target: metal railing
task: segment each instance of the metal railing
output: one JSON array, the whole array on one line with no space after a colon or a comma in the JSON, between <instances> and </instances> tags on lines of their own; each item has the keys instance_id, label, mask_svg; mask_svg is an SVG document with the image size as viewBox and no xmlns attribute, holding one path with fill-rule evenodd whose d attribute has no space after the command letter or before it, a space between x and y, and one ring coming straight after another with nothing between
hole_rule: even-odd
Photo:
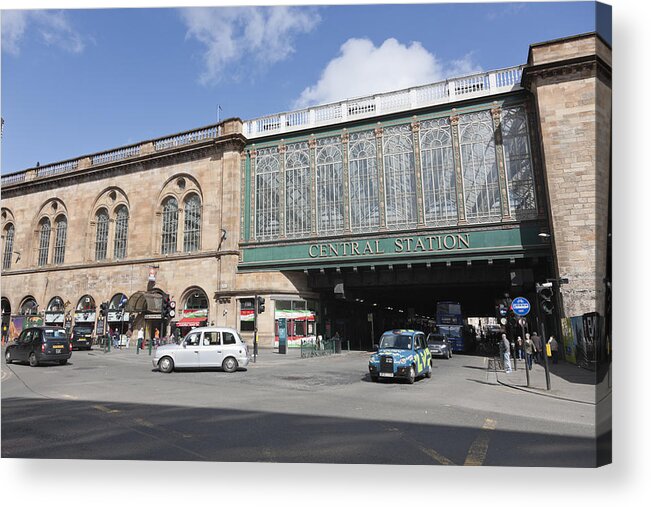
<instances>
[{"instance_id":1,"label":"metal railing","mask_svg":"<svg viewBox=\"0 0 651 507\"><path fill-rule=\"evenodd\" d=\"M301 110L270 115L243 122L243 133L248 138L256 138L273 134L290 132L359 119L446 103L478 97L493 95L522 88L520 82L524 65L471 75L417 87L348 100L335 103L312 107Z\"/></svg>"},{"instance_id":2,"label":"metal railing","mask_svg":"<svg viewBox=\"0 0 651 507\"><path fill-rule=\"evenodd\" d=\"M301 358L319 357L329 355L335 354L335 340L324 340L317 344L317 343L313 341L301 340L301 345L300 350L301 354Z\"/></svg>"}]
</instances>

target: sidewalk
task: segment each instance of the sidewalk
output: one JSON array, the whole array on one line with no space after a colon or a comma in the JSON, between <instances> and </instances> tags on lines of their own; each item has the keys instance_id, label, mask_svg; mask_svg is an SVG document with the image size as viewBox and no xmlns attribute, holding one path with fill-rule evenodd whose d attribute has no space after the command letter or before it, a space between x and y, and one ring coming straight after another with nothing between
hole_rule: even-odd
<instances>
[{"instance_id":1,"label":"sidewalk","mask_svg":"<svg viewBox=\"0 0 651 507\"><path fill-rule=\"evenodd\" d=\"M560 361L556 364L549 363L550 390L546 389L545 369L543 365L534 364L529 373L530 380L528 388L526 378L525 361L517 359L517 369L508 374L504 370L490 371L488 375L489 380L496 376L496 381L501 385L540 395L581 403L595 405L611 392L611 374L607 375L601 383L597 385L597 377L596 372L585 369L564 361Z\"/></svg>"}]
</instances>

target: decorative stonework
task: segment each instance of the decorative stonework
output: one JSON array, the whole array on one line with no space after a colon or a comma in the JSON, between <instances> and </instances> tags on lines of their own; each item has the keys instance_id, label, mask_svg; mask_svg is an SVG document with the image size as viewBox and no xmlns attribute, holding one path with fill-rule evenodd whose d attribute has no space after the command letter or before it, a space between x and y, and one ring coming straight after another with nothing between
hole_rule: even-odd
<instances>
[{"instance_id":1,"label":"decorative stonework","mask_svg":"<svg viewBox=\"0 0 651 507\"><path fill-rule=\"evenodd\" d=\"M418 227L424 227L424 214L423 191L423 186L421 162L420 137L419 135L420 131L420 122L414 118L410 126L411 128L414 153L415 174L416 182L416 187L417 221Z\"/></svg>"},{"instance_id":2,"label":"decorative stonework","mask_svg":"<svg viewBox=\"0 0 651 507\"><path fill-rule=\"evenodd\" d=\"M511 221L510 208L509 202L507 180L504 155L503 141L501 123L501 119L502 109L494 106L491 110L491 114L493 122L495 143L496 158L498 171L498 179L500 190L502 221Z\"/></svg>"},{"instance_id":3,"label":"decorative stonework","mask_svg":"<svg viewBox=\"0 0 651 507\"><path fill-rule=\"evenodd\" d=\"M465 206L465 203L462 168L461 163L459 133L459 117L453 108L453 114L449 117L452 135L452 143L455 171L455 182L457 198L458 225L467 225Z\"/></svg>"},{"instance_id":4,"label":"decorative stonework","mask_svg":"<svg viewBox=\"0 0 651 507\"><path fill-rule=\"evenodd\" d=\"M378 121L378 127L374 129L376 140L376 145L377 167L379 178L379 184L378 188L379 196L379 203L380 219L379 230L381 231L386 230L385 192L384 175L383 139L383 134L384 130Z\"/></svg>"}]
</instances>

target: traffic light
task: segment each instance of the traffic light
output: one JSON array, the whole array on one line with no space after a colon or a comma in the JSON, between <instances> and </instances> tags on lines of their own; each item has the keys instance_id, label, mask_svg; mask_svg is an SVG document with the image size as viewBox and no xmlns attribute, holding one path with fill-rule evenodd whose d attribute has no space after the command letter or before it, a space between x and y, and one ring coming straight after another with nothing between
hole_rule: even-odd
<instances>
[{"instance_id":1,"label":"traffic light","mask_svg":"<svg viewBox=\"0 0 651 507\"><path fill-rule=\"evenodd\" d=\"M554 309L553 297L554 295L552 283L548 283L542 284L537 284L536 289L538 296L540 307L543 313L550 315L553 313Z\"/></svg>"},{"instance_id":2,"label":"traffic light","mask_svg":"<svg viewBox=\"0 0 651 507\"><path fill-rule=\"evenodd\" d=\"M260 314L264 312L265 310L265 298L258 296L257 299L257 313Z\"/></svg>"},{"instance_id":3,"label":"traffic light","mask_svg":"<svg viewBox=\"0 0 651 507\"><path fill-rule=\"evenodd\" d=\"M169 296L165 295L166 296L163 296L161 313L162 317L162 319L168 319L169 315L170 307L170 300Z\"/></svg>"},{"instance_id":4,"label":"traffic light","mask_svg":"<svg viewBox=\"0 0 651 507\"><path fill-rule=\"evenodd\" d=\"M101 303L99 309L99 314L102 318L106 316L107 316L108 306L108 304L104 302L105 303Z\"/></svg>"}]
</instances>

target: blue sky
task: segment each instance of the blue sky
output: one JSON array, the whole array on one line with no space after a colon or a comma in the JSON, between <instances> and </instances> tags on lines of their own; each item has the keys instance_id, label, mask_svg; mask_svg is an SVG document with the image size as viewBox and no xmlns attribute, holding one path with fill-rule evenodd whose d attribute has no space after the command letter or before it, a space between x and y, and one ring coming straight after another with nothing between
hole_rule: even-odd
<instances>
[{"instance_id":1,"label":"blue sky","mask_svg":"<svg viewBox=\"0 0 651 507\"><path fill-rule=\"evenodd\" d=\"M318 103L420 84L476 71L495 69L525 63L529 44L595 30L595 4L591 2L364 5L216 8L162 8L2 11L2 116L5 121L2 143L2 174L41 165L215 123L217 104L221 105L221 118L236 116L247 119Z\"/></svg>"}]
</instances>

